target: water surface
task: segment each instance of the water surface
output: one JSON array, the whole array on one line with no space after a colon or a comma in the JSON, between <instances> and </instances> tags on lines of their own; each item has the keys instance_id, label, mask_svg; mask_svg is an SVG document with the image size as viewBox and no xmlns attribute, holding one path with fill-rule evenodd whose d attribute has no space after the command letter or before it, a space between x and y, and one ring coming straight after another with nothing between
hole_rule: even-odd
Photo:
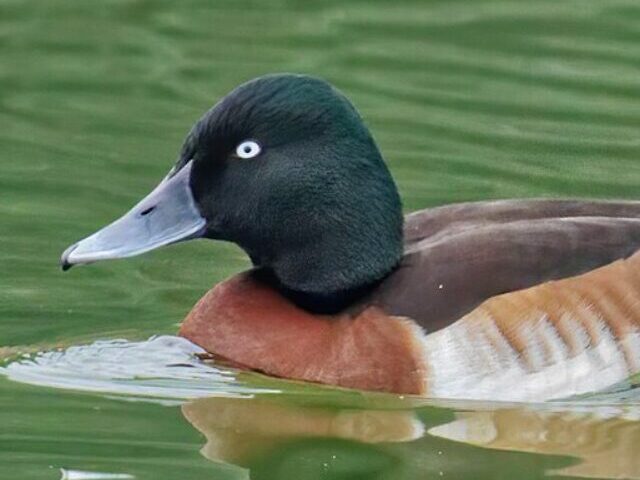
<instances>
[{"instance_id":1,"label":"water surface","mask_svg":"<svg viewBox=\"0 0 640 480\"><path fill-rule=\"evenodd\" d=\"M579 478L640 478L640 465L632 447L640 443L636 397L627 386L590 404L543 406L449 404L304 386L208 366L187 366L193 357L167 336L147 343L153 335L171 335L192 304L213 284L249 265L243 253L233 245L198 242L175 246L134 259L59 272L56 260L67 245L120 215L164 176L193 120L239 82L267 72L294 71L324 76L351 97L371 127L398 183L406 211L457 201L513 197L557 197L638 198L640 183L640 6L634 1L384 1L327 2L219 0L155 1L6 0L0 6L0 358L21 359L21 364L6 362L0 379L0 479L108 478L116 474L141 478L290 479L541 478L551 475Z\"/></svg>"}]
</instances>

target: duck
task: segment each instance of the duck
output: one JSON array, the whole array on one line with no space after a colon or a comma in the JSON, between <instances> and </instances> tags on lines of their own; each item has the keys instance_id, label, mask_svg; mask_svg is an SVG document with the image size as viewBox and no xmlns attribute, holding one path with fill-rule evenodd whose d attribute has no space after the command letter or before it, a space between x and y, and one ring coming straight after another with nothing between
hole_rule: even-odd
<instances>
[{"instance_id":1,"label":"duck","mask_svg":"<svg viewBox=\"0 0 640 480\"><path fill-rule=\"evenodd\" d=\"M640 202L628 200L524 199L467 202L430 208L404 215L398 188L366 123L349 99L327 81L307 75L284 73L264 75L242 84L221 99L198 120L187 135L174 166L155 189L119 219L66 249L61 258L62 268L137 255L177 242L202 238L235 243L248 255L253 267L214 286L195 305L184 320L178 333L216 358L269 376L346 388L441 398L537 402L597 392L640 372Z\"/></svg>"}]
</instances>

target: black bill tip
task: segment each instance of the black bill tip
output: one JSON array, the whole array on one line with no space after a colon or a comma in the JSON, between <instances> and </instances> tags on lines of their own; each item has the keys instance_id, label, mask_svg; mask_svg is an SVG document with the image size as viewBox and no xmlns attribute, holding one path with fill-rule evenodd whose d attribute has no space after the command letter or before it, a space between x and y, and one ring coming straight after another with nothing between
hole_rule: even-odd
<instances>
[{"instance_id":1,"label":"black bill tip","mask_svg":"<svg viewBox=\"0 0 640 480\"><path fill-rule=\"evenodd\" d=\"M75 249L77 245L76 243L65 250L62 255L60 259L60 264L62 271L66 271L70 269L74 264L69 261L69 258L71 254Z\"/></svg>"}]
</instances>

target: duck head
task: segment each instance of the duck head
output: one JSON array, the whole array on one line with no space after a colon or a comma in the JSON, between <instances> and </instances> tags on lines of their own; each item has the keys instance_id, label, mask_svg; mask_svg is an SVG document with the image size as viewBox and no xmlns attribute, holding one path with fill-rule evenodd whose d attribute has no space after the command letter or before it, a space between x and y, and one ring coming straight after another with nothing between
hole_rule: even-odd
<instances>
[{"instance_id":1,"label":"duck head","mask_svg":"<svg viewBox=\"0 0 640 480\"><path fill-rule=\"evenodd\" d=\"M402 254L402 221L401 205L395 184L369 131L348 99L325 81L304 75L280 74L261 77L239 86L208 111L193 127L185 141L177 162L166 177L152 192L118 220L71 246L62 254L61 263L65 270L73 265L137 255L165 245L195 238L207 238L234 242L247 252L258 271L301 306L313 310L336 310L380 281L397 265Z\"/></svg>"}]
</instances>

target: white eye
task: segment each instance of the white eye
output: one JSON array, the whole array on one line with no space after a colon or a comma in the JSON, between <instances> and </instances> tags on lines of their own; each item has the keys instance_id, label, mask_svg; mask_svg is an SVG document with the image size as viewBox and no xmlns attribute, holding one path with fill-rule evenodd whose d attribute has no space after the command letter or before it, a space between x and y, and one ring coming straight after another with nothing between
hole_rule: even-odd
<instances>
[{"instance_id":1,"label":"white eye","mask_svg":"<svg viewBox=\"0 0 640 480\"><path fill-rule=\"evenodd\" d=\"M255 157L261 152L261 148L259 144L252 140L246 140L238 145L236 149L236 155L243 159L247 159Z\"/></svg>"}]
</instances>

